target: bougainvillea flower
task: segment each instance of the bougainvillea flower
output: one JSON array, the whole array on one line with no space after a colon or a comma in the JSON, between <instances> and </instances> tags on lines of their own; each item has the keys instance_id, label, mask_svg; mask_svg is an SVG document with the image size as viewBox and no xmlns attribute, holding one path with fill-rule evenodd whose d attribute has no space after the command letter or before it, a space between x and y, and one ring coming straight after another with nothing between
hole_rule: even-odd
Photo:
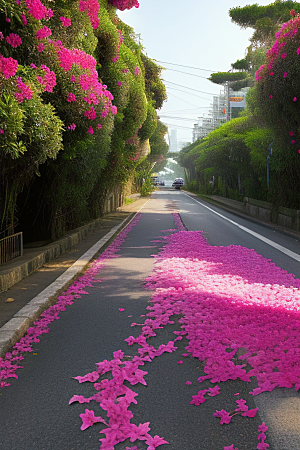
<instances>
[{"instance_id":1,"label":"bougainvillea flower","mask_svg":"<svg viewBox=\"0 0 300 450\"><path fill-rule=\"evenodd\" d=\"M98 422L106 424L106 422L100 417L96 417L93 410L89 410L87 409L86 408L85 413L80 414L82 421L81 429L82 431L93 425L93 424Z\"/></svg>"},{"instance_id":2,"label":"bougainvillea flower","mask_svg":"<svg viewBox=\"0 0 300 450\"><path fill-rule=\"evenodd\" d=\"M43 52L45 48L45 45L43 43L39 43L36 48L37 48L38 52Z\"/></svg>"},{"instance_id":3,"label":"bougainvillea flower","mask_svg":"<svg viewBox=\"0 0 300 450\"><path fill-rule=\"evenodd\" d=\"M36 38L40 40L41 39L43 39L51 35L52 33L51 29L45 26L44 26L36 32Z\"/></svg>"},{"instance_id":4,"label":"bougainvillea flower","mask_svg":"<svg viewBox=\"0 0 300 450\"><path fill-rule=\"evenodd\" d=\"M67 100L69 102L73 102L77 100L76 95L70 92L68 95Z\"/></svg>"},{"instance_id":5,"label":"bougainvillea flower","mask_svg":"<svg viewBox=\"0 0 300 450\"><path fill-rule=\"evenodd\" d=\"M221 411L216 411L213 415L213 416L221 419L220 422L221 426L223 424L229 424L231 421L232 417L228 412L224 410L219 410Z\"/></svg>"},{"instance_id":6,"label":"bougainvillea flower","mask_svg":"<svg viewBox=\"0 0 300 450\"><path fill-rule=\"evenodd\" d=\"M6 38L7 43L11 45L12 47L16 48L18 47L22 44L22 40L19 35L18 35L14 33L10 33Z\"/></svg>"},{"instance_id":7,"label":"bougainvillea flower","mask_svg":"<svg viewBox=\"0 0 300 450\"><path fill-rule=\"evenodd\" d=\"M67 18L62 16L61 18L60 16L60 19L62 23L62 24L64 27L68 27L71 26L71 19Z\"/></svg>"},{"instance_id":8,"label":"bougainvillea flower","mask_svg":"<svg viewBox=\"0 0 300 450\"><path fill-rule=\"evenodd\" d=\"M37 20L46 19L51 15L50 11L46 8L40 0L25 0L25 3L28 9L29 14Z\"/></svg>"},{"instance_id":9,"label":"bougainvillea flower","mask_svg":"<svg viewBox=\"0 0 300 450\"><path fill-rule=\"evenodd\" d=\"M1 72L6 79L7 79L15 75L18 69L18 63L16 59L15 61L12 57L6 58L1 55L0 56L0 74Z\"/></svg>"},{"instance_id":10,"label":"bougainvillea flower","mask_svg":"<svg viewBox=\"0 0 300 450\"><path fill-rule=\"evenodd\" d=\"M18 77L17 82L18 92L15 92L14 94L19 103L23 102L26 99L31 99L33 95L33 92L28 85L27 85L22 81L21 77Z\"/></svg>"},{"instance_id":11,"label":"bougainvillea flower","mask_svg":"<svg viewBox=\"0 0 300 450\"><path fill-rule=\"evenodd\" d=\"M258 426L258 431L260 432L264 432L268 430L268 428L264 422L262 424Z\"/></svg>"}]
</instances>

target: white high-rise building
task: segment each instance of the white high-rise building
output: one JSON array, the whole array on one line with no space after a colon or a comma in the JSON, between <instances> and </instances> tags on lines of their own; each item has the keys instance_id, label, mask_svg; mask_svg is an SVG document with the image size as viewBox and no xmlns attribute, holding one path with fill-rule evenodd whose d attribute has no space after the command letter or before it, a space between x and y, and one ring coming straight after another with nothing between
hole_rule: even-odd
<instances>
[{"instance_id":1,"label":"white high-rise building","mask_svg":"<svg viewBox=\"0 0 300 450\"><path fill-rule=\"evenodd\" d=\"M246 107L245 100L247 92L249 88L243 88L240 92L235 92L230 89L229 92L225 89L218 95L213 97L213 102L207 116L199 117L198 122L194 124L193 133L193 142L206 136L212 131L220 126L220 125L233 117L237 117L237 112Z\"/></svg>"}]
</instances>

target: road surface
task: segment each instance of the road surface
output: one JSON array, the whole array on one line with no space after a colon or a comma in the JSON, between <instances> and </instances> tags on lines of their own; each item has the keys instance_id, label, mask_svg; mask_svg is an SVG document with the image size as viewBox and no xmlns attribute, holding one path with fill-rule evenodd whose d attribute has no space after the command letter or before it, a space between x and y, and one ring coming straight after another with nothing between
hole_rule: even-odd
<instances>
[{"instance_id":1,"label":"road surface","mask_svg":"<svg viewBox=\"0 0 300 450\"><path fill-rule=\"evenodd\" d=\"M92 450L100 448L100 443L102 424L98 423L83 431L79 430L82 422L79 416L88 408L94 410L96 416L103 413L96 402L88 404L68 403L74 394L89 396L95 394L92 383L79 383L72 377L81 376L96 370L95 364L106 359L111 360L113 352L121 349L127 354L134 354L134 349L128 347L124 340L133 333L132 323L144 321L151 294L144 286L144 279L153 272L154 257L165 242L160 237L173 233L164 230L174 229L174 213L179 213L185 227L190 231L203 230L203 235L211 246L240 246L255 250L265 258L270 259L278 266L300 278L300 244L298 240L284 235L264 226L238 217L206 203L182 191L178 191L165 187L155 192L141 211L141 218L128 234L116 257L107 260L96 276L102 281L84 289L89 293L76 299L50 326L50 333L42 336L40 342L34 344L33 353L27 354L21 364L24 368L17 371L19 380L12 379L11 386L2 389L0 399L0 450ZM269 427L268 442L271 450L300 450L300 428L295 416L300 406L299 396L293 389L279 389L253 397L248 392L256 386L255 382L247 383L237 380L220 383L221 393L198 406L190 405L191 399L201 388L196 379L203 374L204 364L195 358L186 358L183 364L177 365L188 342L178 341L178 351L171 353L165 353L143 367L148 373L145 378L147 385L133 385L133 390L138 393L138 403L132 406L133 420L136 424L150 422L151 436L158 435L165 438L170 444L158 447L175 450L220 450L232 444L240 450L254 450L257 445L257 428L264 420ZM259 413L253 418L235 417L229 425L220 425L220 419L213 417L213 412L234 405L236 392L249 404L249 409L259 407ZM174 326L170 325L159 331L151 344L157 346L174 338ZM141 440L134 443L127 441L116 446L120 450L136 445L141 450L148 447Z\"/></svg>"}]
</instances>

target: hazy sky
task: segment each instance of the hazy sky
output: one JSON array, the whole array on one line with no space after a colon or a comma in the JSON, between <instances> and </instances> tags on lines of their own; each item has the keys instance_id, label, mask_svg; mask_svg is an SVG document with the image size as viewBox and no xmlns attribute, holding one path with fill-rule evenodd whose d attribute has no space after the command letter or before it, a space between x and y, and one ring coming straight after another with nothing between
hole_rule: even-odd
<instances>
[{"instance_id":1,"label":"hazy sky","mask_svg":"<svg viewBox=\"0 0 300 450\"><path fill-rule=\"evenodd\" d=\"M193 124L197 122L197 118L207 113L212 100L213 94L219 94L222 87L214 84L207 79L213 71L227 71L231 69L231 63L243 58L253 30L249 29L242 29L231 21L228 12L230 8L255 3L250 0L191 0L139 0L141 7L118 13L120 18L126 23L134 28L135 32L141 35L141 40L148 57L156 60L167 69L162 72L162 76L167 85L168 99L159 113L161 120L168 124L169 129L177 128L178 140L191 142ZM258 5L272 4L272 0L259 0ZM196 70L171 64L177 64L206 70ZM176 71L189 73L184 74Z\"/></svg>"}]
</instances>

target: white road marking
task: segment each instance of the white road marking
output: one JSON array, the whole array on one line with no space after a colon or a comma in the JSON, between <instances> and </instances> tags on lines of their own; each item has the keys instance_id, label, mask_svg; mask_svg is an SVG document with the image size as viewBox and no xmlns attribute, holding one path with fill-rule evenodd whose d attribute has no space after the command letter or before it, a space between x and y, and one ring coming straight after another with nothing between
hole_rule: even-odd
<instances>
[{"instance_id":1,"label":"white road marking","mask_svg":"<svg viewBox=\"0 0 300 450\"><path fill-rule=\"evenodd\" d=\"M300 255L286 248L267 238L255 232L250 229L243 226L234 221L219 213L215 211L211 208L202 203L184 192L181 192L185 195L191 199L198 203L205 208L209 210L215 214L246 232L269 245L288 256L299 262L300 262Z\"/></svg>"}]
</instances>

